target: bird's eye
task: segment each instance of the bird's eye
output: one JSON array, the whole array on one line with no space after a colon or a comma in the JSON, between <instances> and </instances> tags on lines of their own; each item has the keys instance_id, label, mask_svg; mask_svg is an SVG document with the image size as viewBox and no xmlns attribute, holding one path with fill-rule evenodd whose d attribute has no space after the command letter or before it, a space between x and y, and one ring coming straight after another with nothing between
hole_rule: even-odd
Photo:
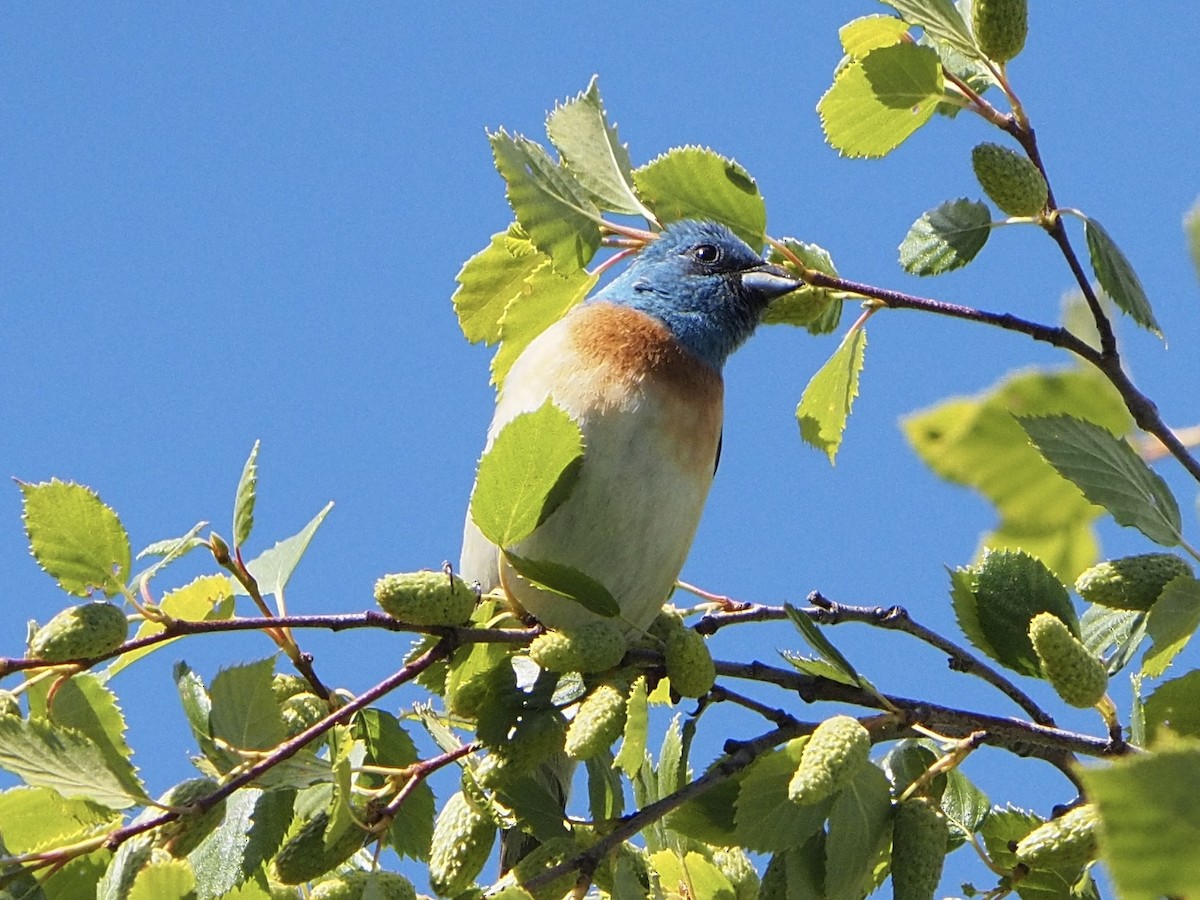
<instances>
[{"instance_id":1,"label":"bird's eye","mask_svg":"<svg viewBox=\"0 0 1200 900\"><path fill-rule=\"evenodd\" d=\"M691 256L697 261L704 264L712 264L717 262L721 258L721 253L719 248L711 244L700 244L692 249Z\"/></svg>"}]
</instances>

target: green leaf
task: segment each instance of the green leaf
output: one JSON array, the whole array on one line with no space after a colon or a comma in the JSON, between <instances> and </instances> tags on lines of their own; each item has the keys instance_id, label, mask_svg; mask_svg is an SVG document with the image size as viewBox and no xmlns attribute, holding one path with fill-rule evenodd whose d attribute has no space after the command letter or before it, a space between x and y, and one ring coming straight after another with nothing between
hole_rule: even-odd
<instances>
[{"instance_id":1,"label":"green leaf","mask_svg":"<svg viewBox=\"0 0 1200 900\"><path fill-rule=\"evenodd\" d=\"M262 791L256 788L241 788L227 799L224 821L188 856L196 875L200 895L205 898L225 898L238 886L254 877L280 846L292 820L296 792L291 790Z\"/></svg>"},{"instance_id":2,"label":"green leaf","mask_svg":"<svg viewBox=\"0 0 1200 900\"><path fill-rule=\"evenodd\" d=\"M158 605L160 610L174 619L186 621L217 621L230 619L233 612L234 583L229 576L223 574L199 576L187 585L163 595ZM105 669L105 678L110 678L137 660L178 640L178 638L170 638L159 643L122 654ZM160 633L166 629L162 622L143 620L132 639L136 640Z\"/></svg>"},{"instance_id":3,"label":"green leaf","mask_svg":"<svg viewBox=\"0 0 1200 900\"><path fill-rule=\"evenodd\" d=\"M357 713L352 724L355 737L364 742L366 749L364 764L398 769L418 762L419 756L415 744L396 717L382 710L371 708ZM422 781L407 798L388 830L387 843L399 854L418 861L427 861L436 810L434 796L427 781ZM368 788L383 787L384 777L377 774L363 774Z\"/></svg>"},{"instance_id":4,"label":"green leaf","mask_svg":"<svg viewBox=\"0 0 1200 900\"><path fill-rule=\"evenodd\" d=\"M598 282L599 275L580 270L564 275L557 272L548 261L527 275L519 292L512 297L499 320L499 335L502 342L491 363L491 382L498 387L502 384L511 366L530 343L547 328L581 302Z\"/></svg>"},{"instance_id":5,"label":"green leaf","mask_svg":"<svg viewBox=\"0 0 1200 900\"><path fill-rule=\"evenodd\" d=\"M284 588L304 554L315 533L333 507L332 500L299 532L291 537L279 542L246 565L258 584L259 588L263 594L277 594ZM239 593L246 593L242 587L235 582L235 590Z\"/></svg>"},{"instance_id":6,"label":"green leaf","mask_svg":"<svg viewBox=\"0 0 1200 900\"><path fill-rule=\"evenodd\" d=\"M260 447L260 441L256 440L247 459L236 490L233 523L233 539L235 548L244 546L253 528L258 475L257 459Z\"/></svg>"},{"instance_id":7,"label":"green leaf","mask_svg":"<svg viewBox=\"0 0 1200 900\"><path fill-rule=\"evenodd\" d=\"M882 157L894 149L932 117L945 90L938 54L930 48L904 43L874 49L861 59L853 61L838 72L833 85L820 100L818 109L827 141L843 155L853 157Z\"/></svg>"},{"instance_id":8,"label":"green leaf","mask_svg":"<svg viewBox=\"0 0 1200 900\"><path fill-rule=\"evenodd\" d=\"M1100 284L1109 297L1138 324L1160 337L1162 332L1154 316L1146 293L1134 269L1122 252L1105 230L1094 220L1087 218L1085 222L1085 232L1093 269Z\"/></svg>"},{"instance_id":9,"label":"green leaf","mask_svg":"<svg viewBox=\"0 0 1200 900\"><path fill-rule=\"evenodd\" d=\"M52 900L98 900L97 886L104 874L114 854L106 849L100 849L71 860L55 873L52 881L46 885L47 891L44 896ZM39 893L22 894L13 882L6 882L5 886L10 892L8 896L19 897L23 900L37 900Z\"/></svg>"},{"instance_id":10,"label":"green leaf","mask_svg":"<svg viewBox=\"0 0 1200 900\"><path fill-rule=\"evenodd\" d=\"M183 661L176 663L173 669L173 676L185 716L195 739L208 760L221 767L229 767L236 764L231 754L219 749L213 740L209 720L211 709L211 701L201 678Z\"/></svg>"},{"instance_id":11,"label":"green leaf","mask_svg":"<svg viewBox=\"0 0 1200 900\"><path fill-rule=\"evenodd\" d=\"M650 855L650 865L663 885L685 885L684 896L698 900L736 900L734 889L730 881L717 867L698 852L690 851L685 854L671 850L662 850Z\"/></svg>"},{"instance_id":12,"label":"green leaf","mask_svg":"<svg viewBox=\"0 0 1200 900\"><path fill-rule=\"evenodd\" d=\"M992 862L1004 869L1014 868L1019 863L1010 847L1044 821L1040 817L1030 812L1010 807L1001 809L997 807L992 810L985 821L980 833ZM1081 896L1079 892L1071 889L1082 877L1083 865L1078 864L1060 869L1035 869L1021 879L1017 886L1017 893L1025 900L1063 900Z\"/></svg>"},{"instance_id":13,"label":"green leaf","mask_svg":"<svg viewBox=\"0 0 1200 900\"><path fill-rule=\"evenodd\" d=\"M1158 677L1163 674L1174 659L1184 648L1200 625L1200 581L1186 575L1180 575L1167 584L1152 608L1146 620L1146 632L1154 642L1143 658L1142 671L1147 677Z\"/></svg>"},{"instance_id":14,"label":"green leaf","mask_svg":"<svg viewBox=\"0 0 1200 900\"><path fill-rule=\"evenodd\" d=\"M1108 660L1107 669L1110 677L1120 671L1129 661L1145 634L1146 614L1136 611L1113 609L1092 604L1086 609L1080 620L1080 639L1089 652L1099 657L1106 656L1110 648L1115 648Z\"/></svg>"},{"instance_id":15,"label":"green leaf","mask_svg":"<svg viewBox=\"0 0 1200 900\"><path fill-rule=\"evenodd\" d=\"M578 603L595 614L605 617L616 617L620 615L620 607L613 595L602 583L576 568L548 560L536 560L505 552L505 558L521 576L539 588Z\"/></svg>"},{"instance_id":16,"label":"green leaf","mask_svg":"<svg viewBox=\"0 0 1200 900\"><path fill-rule=\"evenodd\" d=\"M846 53L852 58L859 59L872 50L880 47L891 46L899 43L908 30L908 23L891 16L881 15L867 15L853 20L839 29L839 39Z\"/></svg>"},{"instance_id":17,"label":"green leaf","mask_svg":"<svg viewBox=\"0 0 1200 900\"><path fill-rule=\"evenodd\" d=\"M488 540L500 547L510 547L527 537L565 499L578 474L584 451L581 429L567 414L548 400L538 411L518 415L504 426L480 461L475 487L470 502L470 516Z\"/></svg>"},{"instance_id":18,"label":"green leaf","mask_svg":"<svg viewBox=\"0 0 1200 900\"><path fill-rule=\"evenodd\" d=\"M843 670L841 666L829 662L824 659L805 657L784 649L780 654L795 669L803 674L826 679L851 686L859 687L859 679Z\"/></svg>"},{"instance_id":19,"label":"green leaf","mask_svg":"<svg viewBox=\"0 0 1200 900\"><path fill-rule=\"evenodd\" d=\"M1150 900L1163 896L1194 896L1200 892L1200 854L1196 854L1196 843L1200 830L1200 806L1195 801L1194 791L1182 787L1200 784L1200 745L1188 740L1150 754L1139 754L1101 768L1083 768L1079 770L1090 799L1098 805L1102 822L1102 854L1118 893L1125 900Z\"/></svg>"},{"instance_id":20,"label":"green leaf","mask_svg":"<svg viewBox=\"0 0 1200 900\"><path fill-rule=\"evenodd\" d=\"M1021 551L987 551L980 566L959 569L951 573L953 607L961 629L974 645L1001 664L1022 674L1041 678L1040 662L1028 636L1028 624L1040 612L1050 612L1062 620L1077 636L1079 625L1066 588L1039 560Z\"/></svg>"},{"instance_id":21,"label":"green leaf","mask_svg":"<svg viewBox=\"0 0 1200 900\"><path fill-rule=\"evenodd\" d=\"M212 707L209 716L212 737L242 750L267 750L279 744L286 735L272 687L274 660L269 658L260 661L221 669L213 680L210 692Z\"/></svg>"},{"instance_id":22,"label":"green leaf","mask_svg":"<svg viewBox=\"0 0 1200 900\"><path fill-rule=\"evenodd\" d=\"M145 571L139 574L139 579L146 579L152 576L158 568L190 552L198 547L206 545L206 540L197 537L200 530L206 526L208 522L202 521L192 527L183 537L166 539L152 543L144 548L136 555L135 559L140 560L148 556L157 556L162 558Z\"/></svg>"},{"instance_id":23,"label":"green leaf","mask_svg":"<svg viewBox=\"0 0 1200 900\"><path fill-rule=\"evenodd\" d=\"M665 732L659 753L659 760L657 769L659 797L663 797L680 789L689 780L685 762L682 736L680 726L680 717L676 715Z\"/></svg>"},{"instance_id":24,"label":"green leaf","mask_svg":"<svg viewBox=\"0 0 1200 900\"><path fill-rule=\"evenodd\" d=\"M1200 737L1200 670L1193 670L1178 678L1166 681L1145 700L1144 711L1147 744L1153 746L1159 736L1160 729L1180 737Z\"/></svg>"},{"instance_id":25,"label":"green leaf","mask_svg":"<svg viewBox=\"0 0 1200 900\"><path fill-rule=\"evenodd\" d=\"M564 823L561 799L553 794L544 783L535 776L525 776L508 781L496 789L496 796L504 805L509 807L524 827L528 828L539 841L545 841L564 836L568 833Z\"/></svg>"},{"instance_id":26,"label":"green leaf","mask_svg":"<svg viewBox=\"0 0 1200 900\"><path fill-rule=\"evenodd\" d=\"M628 696L626 706L626 717L622 743L613 764L627 775L631 780L643 763L648 733L648 713L646 676L640 676L634 681Z\"/></svg>"},{"instance_id":27,"label":"green leaf","mask_svg":"<svg viewBox=\"0 0 1200 900\"><path fill-rule=\"evenodd\" d=\"M83 485L53 479L49 482L34 484L18 482L24 501L23 518L32 553L39 565L59 583L64 591L85 598L94 590L101 590L107 598L119 594L128 579L132 553L128 536L115 512L103 503L95 492Z\"/></svg>"},{"instance_id":28,"label":"green leaf","mask_svg":"<svg viewBox=\"0 0 1200 900\"><path fill-rule=\"evenodd\" d=\"M793 625L806 641L826 663L841 673L841 678L834 679L860 687L863 683L863 679L848 660L828 639L817 625L799 609L789 603L785 603L785 611Z\"/></svg>"},{"instance_id":29,"label":"green leaf","mask_svg":"<svg viewBox=\"0 0 1200 900\"><path fill-rule=\"evenodd\" d=\"M843 304L842 295L837 291L805 285L772 301L763 314L762 324L787 324L805 327L811 334L825 334L836 329L840 321ZM798 276L802 273L788 255L781 251L777 244L782 244L808 268L835 277L838 273L829 253L818 245L800 241L794 238L781 238L772 244L768 257L769 261L781 266Z\"/></svg>"},{"instance_id":30,"label":"green leaf","mask_svg":"<svg viewBox=\"0 0 1200 900\"><path fill-rule=\"evenodd\" d=\"M32 684L28 692L31 718L37 718L55 726L72 730L93 743L105 757L108 770L117 775L133 794L142 790L131 758L133 752L125 740L126 723L115 694L105 686L105 680L93 673L81 673L58 685L51 704L48 699L51 683L45 680Z\"/></svg>"},{"instance_id":31,"label":"green leaf","mask_svg":"<svg viewBox=\"0 0 1200 900\"><path fill-rule=\"evenodd\" d=\"M876 765L864 765L851 781L836 794L829 812L829 823L826 844L826 871L825 892L827 897L862 897L869 893L874 884L891 829L892 807L888 780Z\"/></svg>"},{"instance_id":32,"label":"green leaf","mask_svg":"<svg viewBox=\"0 0 1200 900\"><path fill-rule=\"evenodd\" d=\"M624 800L620 773L613 768L612 754L606 751L600 755L588 758L585 763L587 774L589 809L592 820L605 821L621 818L624 810Z\"/></svg>"},{"instance_id":33,"label":"green leaf","mask_svg":"<svg viewBox=\"0 0 1200 900\"><path fill-rule=\"evenodd\" d=\"M851 330L843 339L834 353L809 381L797 406L796 415L803 440L811 446L824 451L833 463L841 443L849 414L858 391L859 376L864 364L866 340L866 328L859 327Z\"/></svg>"},{"instance_id":34,"label":"green leaf","mask_svg":"<svg viewBox=\"0 0 1200 900\"><path fill-rule=\"evenodd\" d=\"M825 834L821 831L800 847L774 854L769 861L763 876L759 894L760 898L775 900L825 900Z\"/></svg>"},{"instance_id":35,"label":"green leaf","mask_svg":"<svg viewBox=\"0 0 1200 900\"><path fill-rule=\"evenodd\" d=\"M598 89L598 78L593 76L586 91L554 109L547 118L547 132L551 142L560 153L568 170L601 209L628 215L641 215L648 219L654 218L634 193L632 178L632 166L626 144L621 144L615 125L610 125Z\"/></svg>"},{"instance_id":36,"label":"green leaf","mask_svg":"<svg viewBox=\"0 0 1200 900\"><path fill-rule=\"evenodd\" d=\"M196 900L196 882L191 868L186 860L174 859L158 862L150 862L137 874L127 900Z\"/></svg>"},{"instance_id":37,"label":"green leaf","mask_svg":"<svg viewBox=\"0 0 1200 900\"><path fill-rule=\"evenodd\" d=\"M735 815L736 803L742 779L739 775L718 784L679 806L666 817L665 824L672 832L715 846L735 846L739 842L736 834Z\"/></svg>"},{"instance_id":38,"label":"green leaf","mask_svg":"<svg viewBox=\"0 0 1200 900\"><path fill-rule=\"evenodd\" d=\"M975 59L982 58L982 53L979 49L971 32L960 12L950 0L882 0L894 9L909 24L923 28L929 37L946 45L969 58Z\"/></svg>"},{"instance_id":39,"label":"green leaf","mask_svg":"<svg viewBox=\"0 0 1200 900\"><path fill-rule=\"evenodd\" d=\"M899 247L899 263L906 271L917 276L936 275L965 266L982 250L991 232L991 213L985 203L961 199L948 201L925 213L913 224Z\"/></svg>"},{"instance_id":40,"label":"green leaf","mask_svg":"<svg viewBox=\"0 0 1200 900\"><path fill-rule=\"evenodd\" d=\"M0 793L0 820L3 824L3 855L18 855L70 844L77 840L117 826L121 823L121 816L112 809L80 799L66 799L59 792L43 787L15 787Z\"/></svg>"},{"instance_id":41,"label":"green leaf","mask_svg":"<svg viewBox=\"0 0 1200 900\"><path fill-rule=\"evenodd\" d=\"M127 900L130 889L139 871L149 863L153 848L151 840L134 838L122 844L112 858L96 888L95 895L98 900Z\"/></svg>"},{"instance_id":42,"label":"green leaf","mask_svg":"<svg viewBox=\"0 0 1200 900\"><path fill-rule=\"evenodd\" d=\"M641 197L663 225L682 219L714 220L723 223L756 250L763 246L766 226L766 208L756 182L740 164L707 148L686 146L672 149L633 172L634 182Z\"/></svg>"},{"instance_id":43,"label":"green leaf","mask_svg":"<svg viewBox=\"0 0 1200 900\"><path fill-rule=\"evenodd\" d=\"M1092 524L1100 511L1086 500L1077 487L1062 478L1034 448L1012 414L1039 415L1068 411L1120 433L1133 425L1119 395L1099 373L1089 368L1054 371L1034 369L1016 373L972 398L952 398L931 409L912 414L902 422L906 437L925 463L943 479L976 489L995 505L1001 520L997 529L983 539L982 547L1024 549L1041 559L1064 580L1070 581L1096 561L1098 551Z\"/></svg>"},{"instance_id":44,"label":"green leaf","mask_svg":"<svg viewBox=\"0 0 1200 900\"><path fill-rule=\"evenodd\" d=\"M551 257L556 269L565 274L585 267L600 246L599 213L585 189L538 144L520 135L511 135L501 130L489 135L496 167L506 182L506 195L520 225L537 248Z\"/></svg>"},{"instance_id":45,"label":"green leaf","mask_svg":"<svg viewBox=\"0 0 1200 900\"><path fill-rule=\"evenodd\" d=\"M113 809L125 809L149 799L132 774L132 766L127 764L123 771L112 771L104 749L79 731L35 719L28 720L13 716L0 716L0 767L22 779L28 786L53 788L67 799L85 799Z\"/></svg>"},{"instance_id":46,"label":"green leaf","mask_svg":"<svg viewBox=\"0 0 1200 900\"><path fill-rule=\"evenodd\" d=\"M1089 501L1106 509L1119 524L1135 527L1153 541L1164 546L1176 546L1181 541L1181 522L1179 508L1165 481L1144 462L1127 442L1116 437L1102 426L1069 416L1019 417L1018 421L1042 455L1061 475L1076 484Z\"/></svg>"},{"instance_id":47,"label":"green leaf","mask_svg":"<svg viewBox=\"0 0 1200 900\"><path fill-rule=\"evenodd\" d=\"M757 852L776 852L800 846L820 831L833 801L827 800L816 804L798 805L788 798L787 788L798 764L807 737L793 739L785 745L761 756L748 768L735 803L735 835L739 844L746 850Z\"/></svg>"},{"instance_id":48,"label":"green leaf","mask_svg":"<svg viewBox=\"0 0 1200 900\"><path fill-rule=\"evenodd\" d=\"M990 812L990 803L986 795L957 768L948 773L946 789L942 795L941 807L951 827L952 839L963 841L980 829Z\"/></svg>"},{"instance_id":49,"label":"green leaf","mask_svg":"<svg viewBox=\"0 0 1200 900\"><path fill-rule=\"evenodd\" d=\"M926 771L937 761L940 755L931 742L925 739L905 739L894 744L880 762L880 767L890 782L892 796L898 797L912 784L925 775ZM923 793L939 798L944 791L947 783L947 774L943 772L934 777L923 789Z\"/></svg>"},{"instance_id":50,"label":"green leaf","mask_svg":"<svg viewBox=\"0 0 1200 900\"><path fill-rule=\"evenodd\" d=\"M501 339L501 320L507 307L515 298L528 293L527 279L539 268L549 263L549 257L536 249L517 224L513 223L506 231L493 235L488 247L468 259L456 277L458 287L451 299L462 331L470 342L492 345Z\"/></svg>"}]
</instances>

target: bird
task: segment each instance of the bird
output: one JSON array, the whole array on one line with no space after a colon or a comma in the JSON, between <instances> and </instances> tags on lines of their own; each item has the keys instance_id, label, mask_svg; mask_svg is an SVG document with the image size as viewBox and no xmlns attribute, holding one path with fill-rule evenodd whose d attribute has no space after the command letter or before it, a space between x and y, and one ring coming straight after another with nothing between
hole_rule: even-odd
<instances>
[{"instance_id":1,"label":"bird","mask_svg":"<svg viewBox=\"0 0 1200 900\"><path fill-rule=\"evenodd\" d=\"M723 421L723 367L730 354L751 336L770 301L802 286L786 269L768 263L725 225L710 221L682 220L669 224L639 252L623 273L535 337L514 361L500 389L484 452L508 422L551 401L578 423L584 442L583 462L569 496L526 538L510 549L491 544L466 514L459 574L485 592L501 588L515 607L548 628L569 632L599 617L584 605L530 583L513 570L501 550L574 568L602 584L617 602L620 626L630 638L646 631L672 592L694 538L720 456ZM533 777L565 811L573 767L562 753L539 766ZM537 840L512 827L501 838L500 869L506 872L537 845Z\"/></svg>"},{"instance_id":2,"label":"bird","mask_svg":"<svg viewBox=\"0 0 1200 900\"><path fill-rule=\"evenodd\" d=\"M718 463L723 425L723 366L730 355L753 333L770 301L802 286L786 269L770 264L722 223L687 219L671 223L639 252L621 275L542 332L517 357L502 385L484 451L513 418L551 401L579 424L584 443L583 465L567 499L527 538L508 550L522 557L571 566L603 585L618 603L620 624L629 636L645 631L669 596L691 546ZM582 605L523 580L476 526L467 512L459 574L486 592L503 586L510 599L548 628L569 631L599 616Z\"/></svg>"}]
</instances>

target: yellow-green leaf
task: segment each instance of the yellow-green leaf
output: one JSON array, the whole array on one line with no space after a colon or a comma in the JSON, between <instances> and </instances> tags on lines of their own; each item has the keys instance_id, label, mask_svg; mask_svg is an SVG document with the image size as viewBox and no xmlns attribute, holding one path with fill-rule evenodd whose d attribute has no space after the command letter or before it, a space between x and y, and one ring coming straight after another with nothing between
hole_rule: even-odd
<instances>
[{"instance_id":1,"label":"yellow-green leaf","mask_svg":"<svg viewBox=\"0 0 1200 900\"><path fill-rule=\"evenodd\" d=\"M878 15L869 15L852 20L839 30L839 39L846 53L851 57L857 59L864 56L873 49L898 44L909 29L907 22L892 16Z\"/></svg>"},{"instance_id":2,"label":"yellow-green leaf","mask_svg":"<svg viewBox=\"0 0 1200 900\"><path fill-rule=\"evenodd\" d=\"M257 459L260 447L260 441L256 440L244 466L236 491L232 533L235 547L242 547L248 539L253 527L258 477Z\"/></svg>"},{"instance_id":3,"label":"yellow-green leaf","mask_svg":"<svg viewBox=\"0 0 1200 900\"><path fill-rule=\"evenodd\" d=\"M506 194L518 221L534 246L551 257L557 270L568 273L586 266L600 246L599 212L583 187L560 165L553 160L542 146L519 135L511 135L501 130L489 136L497 169L507 182Z\"/></svg>"},{"instance_id":4,"label":"yellow-green leaf","mask_svg":"<svg viewBox=\"0 0 1200 900\"><path fill-rule=\"evenodd\" d=\"M174 619L190 621L210 621L227 619L232 615L234 588L229 576L218 574L198 577L186 586L164 594L159 604L161 611ZM106 670L106 677L110 678L133 662L173 642L179 638L171 638L162 642L125 653L112 662ZM160 622L143 620L134 636L135 640L163 632L165 626Z\"/></svg>"},{"instance_id":5,"label":"yellow-green leaf","mask_svg":"<svg viewBox=\"0 0 1200 900\"><path fill-rule=\"evenodd\" d=\"M137 875L128 896L128 900L193 900L197 897L195 877L188 862L182 858L158 862L153 862L144 867Z\"/></svg>"},{"instance_id":6,"label":"yellow-green leaf","mask_svg":"<svg viewBox=\"0 0 1200 900\"><path fill-rule=\"evenodd\" d=\"M1149 677L1160 677L1188 643L1200 624L1200 581L1191 576L1181 574L1165 586L1151 610L1146 623L1146 632L1153 641L1151 648L1147 650L1142 663L1142 672Z\"/></svg>"},{"instance_id":7,"label":"yellow-green leaf","mask_svg":"<svg viewBox=\"0 0 1200 900\"><path fill-rule=\"evenodd\" d=\"M115 512L103 503L94 491L83 485L53 479L49 482L34 484L19 482L24 502L23 518L32 553L41 567L54 578L66 592L84 598L98 589L108 598L120 593L129 576L132 552L128 536Z\"/></svg>"},{"instance_id":8,"label":"yellow-green leaf","mask_svg":"<svg viewBox=\"0 0 1200 900\"><path fill-rule=\"evenodd\" d=\"M561 155L568 170L590 195L601 209L629 215L641 215L647 218L654 218L634 193L631 171L632 167L627 146L621 143L615 125L610 125L598 89L598 79L593 77L585 92L556 107L546 119L548 136Z\"/></svg>"},{"instance_id":9,"label":"yellow-green leaf","mask_svg":"<svg viewBox=\"0 0 1200 900\"><path fill-rule=\"evenodd\" d=\"M511 300L528 291L527 280L536 270L549 263L549 257L536 249L515 222L505 231L493 235L488 247L468 259L456 277L459 286L451 298L461 328L468 341L490 345L500 340L502 317Z\"/></svg>"},{"instance_id":10,"label":"yellow-green leaf","mask_svg":"<svg viewBox=\"0 0 1200 900\"><path fill-rule=\"evenodd\" d=\"M817 105L827 141L843 155L854 157L881 157L894 149L932 117L943 94L944 86L940 59L932 48L903 43L875 49L839 71L832 86Z\"/></svg>"},{"instance_id":11,"label":"yellow-green leaf","mask_svg":"<svg viewBox=\"0 0 1200 900\"><path fill-rule=\"evenodd\" d=\"M833 464L840 445L853 402L858 394L859 375L863 367L866 341L866 330L860 327L851 330L843 339L834 353L809 382L804 391L796 411L802 439L813 447L824 451Z\"/></svg>"},{"instance_id":12,"label":"yellow-green leaf","mask_svg":"<svg viewBox=\"0 0 1200 900\"><path fill-rule=\"evenodd\" d=\"M674 148L633 172L634 181L641 197L663 224L683 219L715 220L726 225L755 249L762 248L765 239L766 215L765 204L755 181L741 165L707 148L688 146Z\"/></svg>"},{"instance_id":13,"label":"yellow-green leaf","mask_svg":"<svg viewBox=\"0 0 1200 900\"><path fill-rule=\"evenodd\" d=\"M1200 831L1200 805L1195 802L1194 791L1182 787L1200 784L1200 745L1194 741L1183 741L1148 754L1132 756L1103 767L1084 767L1079 770L1090 800L1096 804L1101 814L1101 855L1123 900L1151 900L1164 896L1194 896L1200 893L1200 855L1196 851L1196 841Z\"/></svg>"},{"instance_id":14,"label":"yellow-green leaf","mask_svg":"<svg viewBox=\"0 0 1200 900\"><path fill-rule=\"evenodd\" d=\"M949 399L929 410L910 415L902 422L906 437L923 461L945 480L976 489L994 504L1001 520L996 530L981 541L981 547L1024 549L1041 560L1064 581L1071 581L1096 560L1097 546L1092 528L1100 510L1088 502L1074 485L1062 478L1035 450L1013 416L1055 413L1069 410L1114 431L1128 431L1132 422L1119 396L1101 375L1089 369L1051 371L1034 369L1014 374L974 397Z\"/></svg>"},{"instance_id":15,"label":"yellow-green leaf","mask_svg":"<svg viewBox=\"0 0 1200 900\"><path fill-rule=\"evenodd\" d=\"M578 425L562 410L547 401L538 411L521 414L505 425L481 460L470 504L470 516L490 542L502 547L510 547L527 537L566 497L577 476L584 451L582 434Z\"/></svg>"},{"instance_id":16,"label":"yellow-green leaf","mask_svg":"<svg viewBox=\"0 0 1200 900\"><path fill-rule=\"evenodd\" d=\"M517 292L512 295L498 322L498 333L501 343L491 363L491 380L494 385L500 386L512 365L530 342L585 298L598 281L598 275L580 269L566 275L557 272L547 260L526 276Z\"/></svg>"}]
</instances>

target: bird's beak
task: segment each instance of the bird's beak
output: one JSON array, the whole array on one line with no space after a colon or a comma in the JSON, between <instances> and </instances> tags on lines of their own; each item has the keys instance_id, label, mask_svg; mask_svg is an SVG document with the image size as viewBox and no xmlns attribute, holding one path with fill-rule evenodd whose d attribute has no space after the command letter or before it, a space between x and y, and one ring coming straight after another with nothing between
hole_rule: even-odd
<instances>
[{"instance_id":1,"label":"bird's beak","mask_svg":"<svg viewBox=\"0 0 1200 900\"><path fill-rule=\"evenodd\" d=\"M780 296L802 287L804 283L779 266L765 263L742 272L740 276L742 287L765 304Z\"/></svg>"}]
</instances>

